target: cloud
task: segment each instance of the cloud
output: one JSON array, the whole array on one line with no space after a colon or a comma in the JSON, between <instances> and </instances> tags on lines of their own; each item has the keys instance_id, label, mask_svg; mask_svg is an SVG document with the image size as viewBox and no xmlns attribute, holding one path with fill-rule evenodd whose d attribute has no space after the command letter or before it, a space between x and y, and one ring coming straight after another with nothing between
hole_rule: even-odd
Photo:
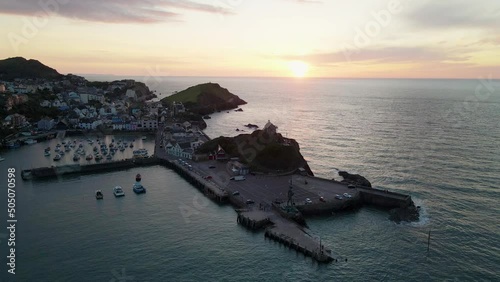
<instances>
[{"instance_id":1,"label":"cloud","mask_svg":"<svg viewBox=\"0 0 500 282\"><path fill-rule=\"evenodd\" d=\"M0 0L0 13L5 14L11 14L31 16L50 15L54 14L62 17L90 21L113 23L153 23L169 21L178 21L180 15L179 10L185 10L209 13L228 14L233 14L232 11L222 7L213 5L200 3L188 0L184 1L170 0L62 0L26 0L20 1Z\"/></svg>"},{"instance_id":2,"label":"cloud","mask_svg":"<svg viewBox=\"0 0 500 282\"><path fill-rule=\"evenodd\" d=\"M343 50L326 53L319 53L300 56L285 56L285 59L290 60L301 60L318 65L328 65L340 63L355 62L389 63L429 62L450 61L458 62L459 61L466 61L469 57L463 55L454 55L454 52L450 50L444 50L427 47L388 47L384 48L367 48L361 49L356 52L353 50Z\"/></svg>"},{"instance_id":3,"label":"cloud","mask_svg":"<svg viewBox=\"0 0 500 282\"><path fill-rule=\"evenodd\" d=\"M418 6L413 9L408 11L407 18L415 26L431 29L464 28L478 28L485 29L498 28L500 25L500 2L488 0L476 0L475 2L460 0L454 1L431 1Z\"/></svg>"}]
</instances>

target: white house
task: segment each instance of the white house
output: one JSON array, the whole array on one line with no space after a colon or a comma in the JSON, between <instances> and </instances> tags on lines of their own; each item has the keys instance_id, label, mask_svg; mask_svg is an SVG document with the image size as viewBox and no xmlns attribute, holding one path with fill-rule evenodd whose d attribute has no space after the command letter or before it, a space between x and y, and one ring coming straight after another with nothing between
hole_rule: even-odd
<instances>
[{"instance_id":1,"label":"white house","mask_svg":"<svg viewBox=\"0 0 500 282\"><path fill-rule=\"evenodd\" d=\"M126 97L135 100L137 99L137 95L135 91L136 90L131 89L128 89L126 92Z\"/></svg>"},{"instance_id":2,"label":"white house","mask_svg":"<svg viewBox=\"0 0 500 282\"><path fill-rule=\"evenodd\" d=\"M142 129L151 130L156 130L158 127L158 123L156 119L142 119L141 121L141 125Z\"/></svg>"},{"instance_id":3,"label":"white house","mask_svg":"<svg viewBox=\"0 0 500 282\"><path fill-rule=\"evenodd\" d=\"M102 121L101 120L97 120L93 121L88 119L86 120L80 120L79 124L78 122L78 127L81 129L95 129L100 125L102 125Z\"/></svg>"},{"instance_id":4,"label":"white house","mask_svg":"<svg viewBox=\"0 0 500 282\"><path fill-rule=\"evenodd\" d=\"M174 156L188 159L192 159L193 151L192 147L191 149L191 144L187 142L185 143L169 142L166 146L167 150L167 154L173 155Z\"/></svg>"}]
</instances>

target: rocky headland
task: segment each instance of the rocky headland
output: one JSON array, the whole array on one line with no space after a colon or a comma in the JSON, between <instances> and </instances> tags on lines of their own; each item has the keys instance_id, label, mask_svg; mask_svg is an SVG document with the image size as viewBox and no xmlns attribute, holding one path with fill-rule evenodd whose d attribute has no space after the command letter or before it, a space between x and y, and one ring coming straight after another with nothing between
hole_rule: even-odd
<instances>
[{"instance_id":1,"label":"rocky headland","mask_svg":"<svg viewBox=\"0 0 500 282\"><path fill-rule=\"evenodd\" d=\"M230 92L216 83L205 83L190 87L182 91L176 93L161 100L164 105L169 105L175 102L182 102L188 111L202 115L210 114L216 112L237 108L238 106L246 104L246 102L234 94Z\"/></svg>"}]
</instances>

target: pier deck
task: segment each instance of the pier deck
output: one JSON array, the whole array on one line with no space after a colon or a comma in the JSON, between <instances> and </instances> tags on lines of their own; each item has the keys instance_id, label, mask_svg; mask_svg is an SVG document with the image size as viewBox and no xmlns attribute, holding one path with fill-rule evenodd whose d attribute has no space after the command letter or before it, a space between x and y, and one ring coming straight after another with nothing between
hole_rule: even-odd
<instances>
[{"instance_id":1,"label":"pier deck","mask_svg":"<svg viewBox=\"0 0 500 282\"><path fill-rule=\"evenodd\" d=\"M338 261L340 257L332 253L330 249L321 244L318 236L312 235L311 231L293 222L282 217L273 211L257 210L254 209L240 212L237 219L239 223L251 229L259 229L268 226L265 230L265 237L276 241L283 244L288 247L304 254L320 262Z\"/></svg>"}]
</instances>

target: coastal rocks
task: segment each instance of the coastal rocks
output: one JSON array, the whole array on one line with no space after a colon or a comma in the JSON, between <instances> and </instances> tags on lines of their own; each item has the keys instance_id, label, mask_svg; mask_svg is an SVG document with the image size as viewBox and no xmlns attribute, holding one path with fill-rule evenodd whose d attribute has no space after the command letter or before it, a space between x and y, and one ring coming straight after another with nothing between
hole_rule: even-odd
<instances>
[{"instance_id":1,"label":"coastal rocks","mask_svg":"<svg viewBox=\"0 0 500 282\"><path fill-rule=\"evenodd\" d=\"M390 210L389 212L390 214L389 219L399 224L399 223L403 221L410 222L418 221L419 219L419 213L420 207L416 207L412 201L412 204L406 207L400 208L395 208Z\"/></svg>"},{"instance_id":2,"label":"coastal rocks","mask_svg":"<svg viewBox=\"0 0 500 282\"><path fill-rule=\"evenodd\" d=\"M253 129L251 128L255 129L259 128L259 126L254 124L248 123L247 125L243 125L246 127L249 128Z\"/></svg>"},{"instance_id":3,"label":"coastal rocks","mask_svg":"<svg viewBox=\"0 0 500 282\"><path fill-rule=\"evenodd\" d=\"M360 175L356 174L351 174L346 171L339 171L338 174L343 177L343 180L341 182L352 184L359 186L372 187L371 183L364 177Z\"/></svg>"}]
</instances>

